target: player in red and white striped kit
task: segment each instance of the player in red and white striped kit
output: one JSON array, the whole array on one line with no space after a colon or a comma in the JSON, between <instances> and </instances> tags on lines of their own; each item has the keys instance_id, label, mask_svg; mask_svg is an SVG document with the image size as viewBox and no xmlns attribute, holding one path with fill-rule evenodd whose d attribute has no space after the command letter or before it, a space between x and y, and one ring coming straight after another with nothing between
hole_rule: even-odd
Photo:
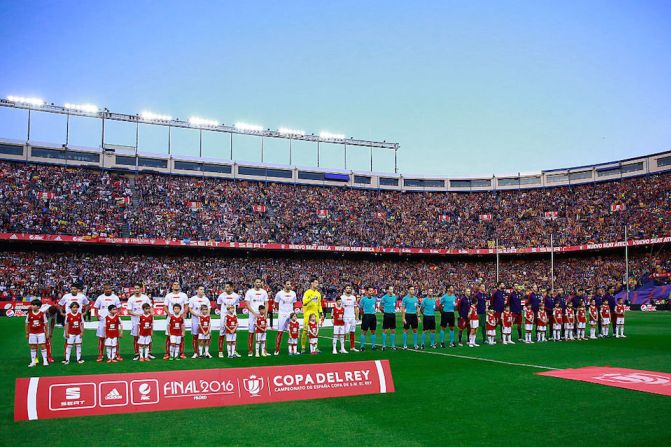
<instances>
[{"instance_id":1,"label":"player in red and white striped kit","mask_svg":"<svg viewBox=\"0 0 671 447\"><path fill-rule=\"evenodd\" d=\"M227 340L229 334L226 329L226 322L224 317L228 316L227 312L230 306L233 306L234 311L233 314L236 315L236 332L237 330L237 316L235 310L241 299L239 295L234 292L233 283L231 282L225 282L224 291L217 297L217 305L220 311L220 321L218 345L218 354L219 358L223 358L223 345ZM235 357L240 357L235 350L234 349Z\"/></svg>"},{"instance_id":2,"label":"player in red and white striped kit","mask_svg":"<svg viewBox=\"0 0 671 447\"><path fill-rule=\"evenodd\" d=\"M595 299L592 299L590 303L589 312L590 334L589 339L596 339L598 334L599 309L597 308Z\"/></svg>"},{"instance_id":3,"label":"player in red and white striped kit","mask_svg":"<svg viewBox=\"0 0 671 447\"><path fill-rule=\"evenodd\" d=\"M486 328L487 344L492 345L496 344L495 338L496 336L496 332L497 320L496 315L494 309L489 308L487 311L485 320Z\"/></svg>"},{"instance_id":4,"label":"player in red and white striped kit","mask_svg":"<svg viewBox=\"0 0 671 447\"><path fill-rule=\"evenodd\" d=\"M524 342L528 344L533 344L532 335L533 328L534 324L535 316L534 312L531 306L531 302L528 300L523 310L523 314L525 330L525 338Z\"/></svg>"},{"instance_id":5,"label":"player in red and white striped kit","mask_svg":"<svg viewBox=\"0 0 671 447\"><path fill-rule=\"evenodd\" d=\"M107 356L107 363L113 363L117 362L117 352L119 344L119 337L121 337L123 332L122 330L120 317L117 313L117 307L111 304L108 308L109 314L105 318L105 344Z\"/></svg>"},{"instance_id":6,"label":"player in red and white striped kit","mask_svg":"<svg viewBox=\"0 0 671 447\"><path fill-rule=\"evenodd\" d=\"M538 310L536 326L537 342L546 342L546 332L548 321L549 321L546 309L543 300L539 304L539 310Z\"/></svg>"},{"instance_id":7,"label":"player in red and white striped kit","mask_svg":"<svg viewBox=\"0 0 671 447\"><path fill-rule=\"evenodd\" d=\"M553 310L553 341L561 341L562 337L561 337L563 322L563 312L559 301L555 301L555 306Z\"/></svg>"},{"instance_id":8,"label":"player in red and white striped kit","mask_svg":"<svg viewBox=\"0 0 671 447\"><path fill-rule=\"evenodd\" d=\"M198 331L199 353L200 357L213 358L209 352L209 348L211 339L211 317L209 313L209 305L202 304L199 310L200 312L200 317L198 317Z\"/></svg>"},{"instance_id":9,"label":"player in red and white striped kit","mask_svg":"<svg viewBox=\"0 0 671 447\"><path fill-rule=\"evenodd\" d=\"M501 315L501 329L503 344L515 344L512 340L511 336L512 332L513 319L513 315L508 304L506 304L504 310Z\"/></svg>"},{"instance_id":10,"label":"player in red and white striped kit","mask_svg":"<svg viewBox=\"0 0 671 447\"><path fill-rule=\"evenodd\" d=\"M69 364L72 350L72 347L75 346L76 352L76 358L78 363L84 363L84 361L81 357L82 349L83 327L83 320L81 312L79 312L79 305L76 301L70 304L70 312L66 315L64 325L64 330L67 344L65 354L65 358L62 363L65 364Z\"/></svg>"},{"instance_id":11,"label":"player in red and white striped kit","mask_svg":"<svg viewBox=\"0 0 671 447\"><path fill-rule=\"evenodd\" d=\"M183 343L184 331L184 318L181 304L175 303L172 307L171 312L168 318L168 322L166 327L169 350L166 354L170 360L179 360L181 356L181 347Z\"/></svg>"},{"instance_id":12,"label":"player in red and white striped kit","mask_svg":"<svg viewBox=\"0 0 671 447\"><path fill-rule=\"evenodd\" d=\"M614 310L614 315L616 323L615 328L615 338L627 338L624 334L625 308L621 297L617 299L617 304Z\"/></svg>"},{"instance_id":13,"label":"player in red and white striped kit","mask_svg":"<svg viewBox=\"0 0 671 447\"><path fill-rule=\"evenodd\" d=\"M137 333L138 335L137 341L139 357L139 361L149 361L150 359L149 355L153 332L153 316L150 303L143 303L142 308L143 314L137 318L139 318Z\"/></svg>"},{"instance_id":14,"label":"player in red and white striped kit","mask_svg":"<svg viewBox=\"0 0 671 447\"><path fill-rule=\"evenodd\" d=\"M176 309L175 304L179 304L180 313L175 316L181 316L185 318L188 304L188 298L186 294L181 291L181 287L179 281L174 281L172 285L172 290L168 293L164 299L165 314L169 317L175 315L174 310ZM171 338L169 335L168 329L166 326L166 353L163 359L168 359L170 350ZM180 358L186 358L183 347L184 345L184 338L183 335L180 339Z\"/></svg>"},{"instance_id":15,"label":"player in red and white striped kit","mask_svg":"<svg viewBox=\"0 0 671 447\"><path fill-rule=\"evenodd\" d=\"M564 333L565 340L574 340L574 335L575 317L575 313L572 302L568 302L565 314L564 323L565 335Z\"/></svg>"},{"instance_id":16,"label":"player in red and white striped kit","mask_svg":"<svg viewBox=\"0 0 671 447\"><path fill-rule=\"evenodd\" d=\"M143 293L143 285L138 283L134 285L133 294L128 298L127 305L131 318L131 328L130 333L133 338L134 352L133 360L140 360L139 345L139 326L140 318L144 313L144 304L152 305L152 301L147 295ZM146 358L150 359L154 358L151 354L151 347L150 345L149 352Z\"/></svg>"},{"instance_id":17,"label":"player in red and white striped kit","mask_svg":"<svg viewBox=\"0 0 671 447\"><path fill-rule=\"evenodd\" d=\"M337 342L340 341L340 353L348 353L345 348L345 327L344 314L345 310L342 304L342 298L337 296L335 306L332 310L333 334L333 354L338 354L337 346Z\"/></svg>"},{"instance_id":18,"label":"player in red and white striped kit","mask_svg":"<svg viewBox=\"0 0 671 447\"><path fill-rule=\"evenodd\" d=\"M585 334L586 332L586 323L587 319L586 312L585 303L581 302L576 312L577 328L577 340L586 340Z\"/></svg>"},{"instance_id":19,"label":"player in red and white striped kit","mask_svg":"<svg viewBox=\"0 0 671 447\"><path fill-rule=\"evenodd\" d=\"M229 305L227 308L227 312L225 316L222 316L223 332L224 330L227 346L227 350L228 358L239 358L240 356L236 351L236 345L238 322L235 305Z\"/></svg>"},{"instance_id":20,"label":"player in red and white striped kit","mask_svg":"<svg viewBox=\"0 0 671 447\"><path fill-rule=\"evenodd\" d=\"M255 356L257 357L261 356L265 357L269 355L266 350L266 334L268 326L266 314L266 309L264 305L260 305L258 308L258 315L255 322L256 342Z\"/></svg>"},{"instance_id":21,"label":"player in red and white striped kit","mask_svg":"<svg viewBox=\"0 0 671 447\"><path fill-rule=\"evenodd\" d=\"M278 308L278 321L276 342L274 355L279 355L283 334L288 328L290 316L294 311L297 300L296 293L292 289L292 282L287 280L284 284L284 288L275 294L274 302L268 304Z\"/></svg>"},{"instance_id":22,"label":"player in red and white striped kit","mask_svg":"<svg viewBox=\"0 0 671 447\"><path fill-rule=\"evenodd\" d=\"M290 319L288 327L288 332L289 336L288 341L288 351L289 355L296 355L300 354L297 349L298 344L298 340L300 332L300 323L298 319L297 315L294 311L290 316Z\"/></svg>"},{"instance_id":23,"label":"player in red and white striped kit","mask_svg":"<svg viewBox=\"0 0 671 447\"><path fill-rule=\"evenodd\" d=\"M39 349L43 359L43 366L49 366L47 351L45 347L46 337L46 328L47 318L44 312L40 311L41 302L37 299L31 300L31 309L26 316L25 325L25 333L30 348L31 360L29 367L33 367L38 364L37 355Z\"/></svg>"}]
</instances>

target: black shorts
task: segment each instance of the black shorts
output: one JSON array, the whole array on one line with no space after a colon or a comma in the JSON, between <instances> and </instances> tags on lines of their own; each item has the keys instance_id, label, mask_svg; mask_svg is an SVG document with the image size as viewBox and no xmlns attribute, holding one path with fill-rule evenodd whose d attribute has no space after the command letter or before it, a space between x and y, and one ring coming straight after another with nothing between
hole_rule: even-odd
<instances>
[{"instance_id":1,"label":"black shorts","mask_svg":"<svg viewBox=\"0 0 671 447\"><path fill-rule=\"evenodd\" d=\"M370 330L376 330L377 322L376 316L373 314L364 314L362 318L361 330L365 331Z\"/></svg>"},{"instance_id":2,"label":"black shorts","mask_svg":"<svg viewBox=\"0 0 671 447\"><path fill-rule=\"evenodd\" d=\"M403 328L407 330L407 329L411 328L416 329L418 328L418 319L416 314L406 314L405 317L406 322L403 326Z\"/></svg>"},{"instance_id":3,"label":"black shorts","mask_svg":"<svg viewBox=\"0 0 671 447\"><path fill-rule=\"evenodd\" d=\"M454 327L455 323L455 316L454 312L441 312L441 322L440 324L442 328L446 328L447 326L452 327Z\"/></svg>"},{"instance_id":4,"label":"black shorts","mask_svg":"<svg viewBox=\"0 0 671 447\"><path fill-rule=\"evenodd\" d=\"M383 329L396 329L396 314L394 313L384 313L383 318Z\"/></svg>"},{"instance_id":5,"label":"black shorts","mask_svg":"<svg viewBox=\"0 0 671 447\"><path fill-rule=\"evenodd\" d=\"M436 325L435 316L424 316L423 319L423 330L434 330L436 329Z\"/></svg>"}]
</instances>

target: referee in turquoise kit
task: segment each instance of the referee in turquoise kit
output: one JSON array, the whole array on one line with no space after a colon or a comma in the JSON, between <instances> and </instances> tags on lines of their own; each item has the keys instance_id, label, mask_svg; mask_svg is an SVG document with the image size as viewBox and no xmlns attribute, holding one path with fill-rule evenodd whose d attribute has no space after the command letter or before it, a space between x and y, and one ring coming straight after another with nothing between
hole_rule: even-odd
<instances>
[{"instance_id":1,"label":"referee in turquoise kit","mask_svg":"<svg viewBox=\"0 0 671 447\"><path fill-rule=\"evenodd\" d=\"M363 311L361 328L362 332L360 336L360 349L363 353L365 349L365 338L369 329L371 333L371 338L372 350L376 351L376 331L377 321L375 313L376 313L377 298L373 294L373 288L369 286L366 289L365 295L360 299L359 307Z\"/></svg>"}]
</instances>

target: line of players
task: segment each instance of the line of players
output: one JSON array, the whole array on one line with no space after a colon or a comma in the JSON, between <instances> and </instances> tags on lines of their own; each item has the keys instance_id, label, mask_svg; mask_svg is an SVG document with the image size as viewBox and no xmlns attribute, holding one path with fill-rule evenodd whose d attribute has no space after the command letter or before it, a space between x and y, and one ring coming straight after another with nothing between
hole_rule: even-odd
<instances>
[{"instance_id":1,"label":"line of players","mask_svg":"<svg viewBox=\"0 0 671 447\"><path fill-rule=\"evenodd\" d=\"M582 299L575 310L571 301L563 306L556 299L554 309L546 309L542 300L535 311L531 298L524 303L514 291L505 301L502 313L496 310L496 295L504 288L501 283L490 302L485 302L485 317L481 316L479 299L468 289L458 298L451 286L440 299L429 288L427 296L419 300L412 285L401 301L401 317L403 324L403 349L408 349L409 330L413 332L413 349L424 349L428 332L430 347L437 348L435 337L436 326L435 313L439 310L441 317L440 345L445 348L445 333L449 326L450 346L456 346L454 335L455 309L458 313L459 346L465 330L468 335L468 347L480 346L476 343L477 329L481 328L487 344L495 344L497 325L500 329L502 344L512 344L512 326L517 325L520 342L533 343L532 334L535 328L537 342L547 341L546 330L551 330L551 340L565 340L584 340L587 322L590 326L590 338L608 336L612 313L607 300L599 308L593 298L588 309ZM266 333L269 327L267 311L278 310L278 322L275 355L279 355L284 332L288 332L288 350L290 355L298 354L299 321L295 310L297 298L290 281L286 281L282 290L270 302L261 278L256 278L253 287L246 292L244 300L233 291L233 285L228 282L216 302L221 311L219 345L219 357L223 357L224 343L229 358L239 357L236 348L238 325L236 306L243 304L248 312L248 356L267 356ZM351 286L347 286L332 311L333 327L333 353L346 353L345 338L349 333L349 348L353 351L365 350L366 335L370 332L372 349L377 349L376 331L378 310L383 313L382 350L387 348L387 335L391 338L391 349L396 349L395 332L398 300L391 285L379 302L371 287L366 288L363 296L358 301ZM59 311L64 315L65 363L69 363L73 348L78 362L82 363L81 344L84 333L82 314L90 302L81 291L81 285L75 283L59 302L57 308L45 308L39 300L34 300L26 321L26 333L31 349L31 367L37 364L37 350L41 351L44 363L52 362L50 336L53 331L55 311ZM201 286L190 300L182 291L177 281L163 300L167 317L165 359L185 358L184 346L187 311L191 316L193 358L211 356L209 350L212 326L210 302ZM105 353L109 364L121 360L118 339L123 336L122 324L118 313L121 303L108 283L93 305L98 312L98 362L102 361ZM155 358L152 354L153 316L151 300L142 293L142 286L138 283L128 301L135 355L134 360L147 361ZM313 279L302 300L304 319L301 341L303 353L308 339L311 353L316 355L319 329L324 317L318 280ZM620 298L613 309L616 337L624 337L624 306ZM355 349L355 335L357 320L361 320L360 349ZM418 315L422 316L422 343L418 343ZM520 329L524 320L524 340Z\"/></svg>"}]
</instances>

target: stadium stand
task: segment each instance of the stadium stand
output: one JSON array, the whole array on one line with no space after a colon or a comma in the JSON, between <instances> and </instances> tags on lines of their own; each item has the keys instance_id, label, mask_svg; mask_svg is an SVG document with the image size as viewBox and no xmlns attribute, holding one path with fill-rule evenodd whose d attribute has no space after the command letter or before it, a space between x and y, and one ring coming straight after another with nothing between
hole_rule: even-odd
<instances>
[{"instance_id":1,"label":"stadium stand","mask_svg":"<svg viewBox=\"0 0 671 447\"><path fill-rule=\"evenodd\" d=\"M1 161L0 181L0 231L10 233L53 234L182 239L293 244L329 244L343 246L448 248L491 248L496 239L503 248L548 246L551 232L556 246L622 241L624 224L629 226L629 238L638 239L669 236L671 227L671 174L657 174L604 182L546 188L466 193L406 192L336 187L321 187L281 183L229 180L214 178L119 172L88 168L20 163Z\"/></svg>"}]
</instances>

